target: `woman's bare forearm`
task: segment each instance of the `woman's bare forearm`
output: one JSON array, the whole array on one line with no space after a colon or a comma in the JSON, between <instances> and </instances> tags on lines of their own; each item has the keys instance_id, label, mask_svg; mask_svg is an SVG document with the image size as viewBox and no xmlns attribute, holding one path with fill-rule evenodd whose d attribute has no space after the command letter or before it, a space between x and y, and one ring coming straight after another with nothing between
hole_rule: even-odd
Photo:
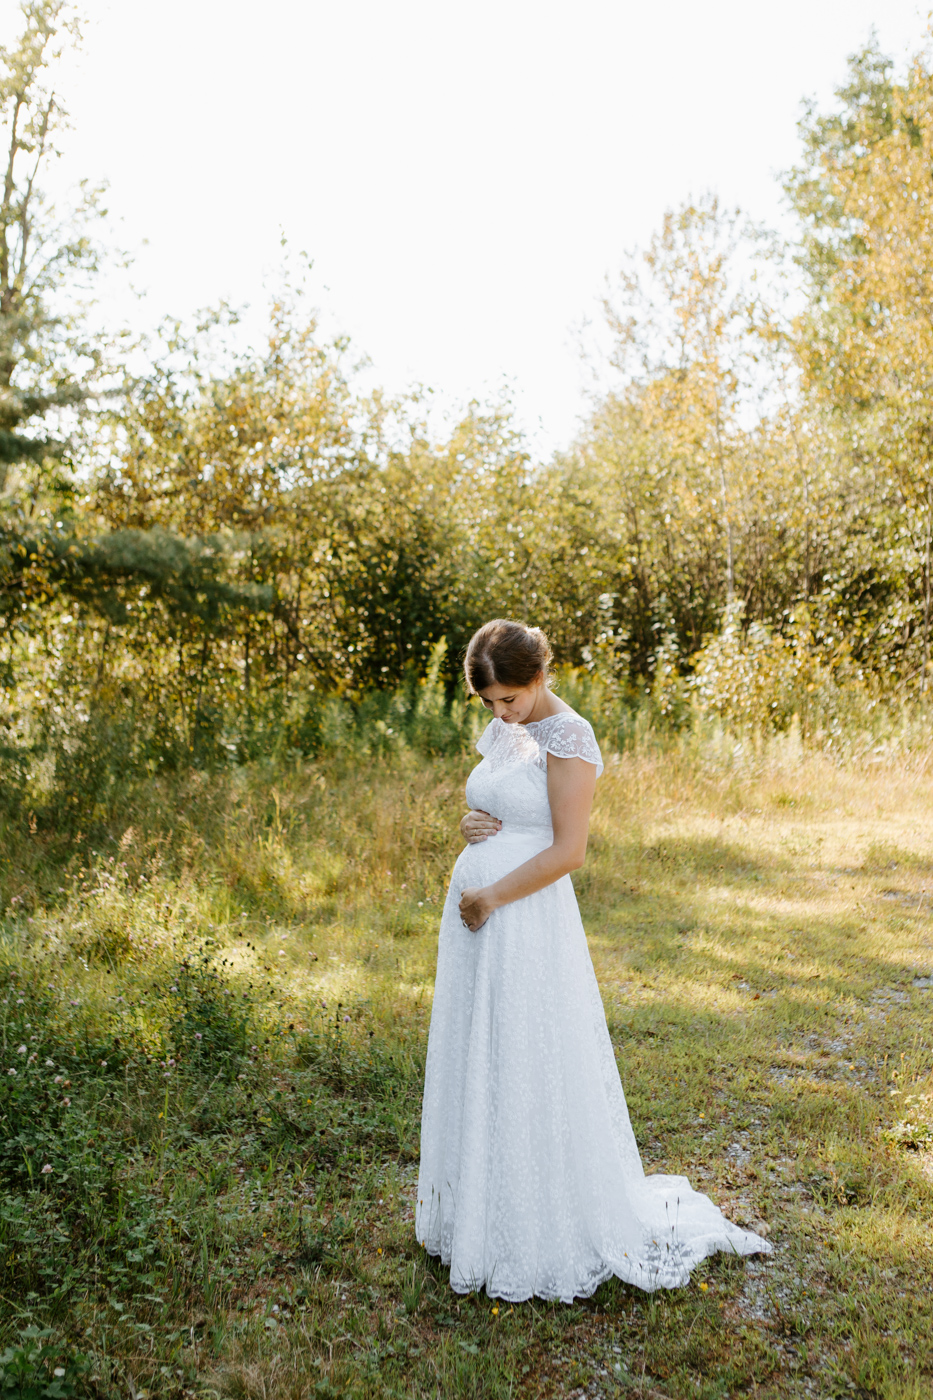
<instances>
[{"instance_id":1,"label":"woman's bare forearm","mask_svg":"<svg viewBox=\"0 0 933 1400\"><path fill-rule=\"evenodd\" d=\"M580 757L558 758L548 754L548 798L553 822L553 842L550 846L494 883L482 888L471 887L461 892L459 908L464 925L474 932L481 928L494 910L528 896L556 882L573 870L582 866L586 851L589 814L596 777L595 766Z\"/></svg>"},{"instance_id":2,"label":"woman's bare forearm","mask_svg":"<svg viewBox=\"0 0 933 1400\"><path fill-rule=\"evenodd\" d=\"M554 844L522 864L493 884L486 887L484 892L493 906L497 908L528 896L553 883L582 865L585 853L566 845Z\"/></svg>"}]
</instances>

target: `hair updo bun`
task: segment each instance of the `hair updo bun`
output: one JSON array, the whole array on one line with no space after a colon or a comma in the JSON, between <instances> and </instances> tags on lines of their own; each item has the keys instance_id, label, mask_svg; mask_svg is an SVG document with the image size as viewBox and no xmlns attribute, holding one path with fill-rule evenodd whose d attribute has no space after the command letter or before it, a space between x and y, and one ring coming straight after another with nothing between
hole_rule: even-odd
<instances>
[{"instance_id":1,"label":"hair updo bun","mask_svg":"<svg viewBox=\"0 0 933 1400\"><path fill-rule=\"evenodd\" d=\"M539 628L504 619L495 619L483 625L471 638L464 659L464 669L468 693L473 695L495 684L518 688L529 686L542 671L548 680L548 668L552 659L551 647L543 631Z\"/></svg>"}]
</instances>

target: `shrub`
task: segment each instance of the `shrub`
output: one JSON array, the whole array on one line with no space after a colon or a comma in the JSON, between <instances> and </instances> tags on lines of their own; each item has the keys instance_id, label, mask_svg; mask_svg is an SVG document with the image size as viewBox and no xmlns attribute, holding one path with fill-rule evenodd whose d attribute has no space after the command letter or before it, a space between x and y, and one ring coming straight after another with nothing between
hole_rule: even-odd
<instances>
[{"instance_id":1,"label":"shrub","mask_svg":"<svg viewBox=\"0 0 933 1400\"><path fill-rule=\"evenodd\" d=\"M736 729L787 730L797 716L804 735L819 740L844 728L865 727L876 702L876 693L844 652L829 657L816 645L806 609L799 609L791 619L786 637L756 621L744 627L744 604L738 603L727 609L721 632L709 638L692 660L693 670L688 684L701 715L714 715Z\"/></svg>"},{"instance_id":2,"label":"shrub","mask_svg":"<svg viewBox=\"0 0 933 1400\"><path fill-rule=\"evenodd\" d=\"M83 1391L83 1380L90 1367L87 1358L80 1354L68 1354L52 1329L41 1329L31 1326L23 1330L17 1342L0 1353L0 1396L13 1400L67 1400Z\"/></svg>"}]
</instances>

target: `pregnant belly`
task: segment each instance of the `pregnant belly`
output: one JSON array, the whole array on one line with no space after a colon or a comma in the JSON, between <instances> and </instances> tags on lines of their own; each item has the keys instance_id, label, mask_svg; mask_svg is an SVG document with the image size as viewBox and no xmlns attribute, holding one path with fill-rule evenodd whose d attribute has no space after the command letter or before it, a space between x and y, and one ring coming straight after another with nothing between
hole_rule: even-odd
<instances>
[{"instance_id":1,"label":"pregnant belly","mask_svg":"<svg viewBox=\"0 0 933 1400\"><path fill-rule=\"evenodd\" d=\"M513 831L506 829L482 842L469 845L462 851L456 862L451 882L451 891L459 892L468 887L485 886L501 878L551 845L553 838L551 831Z\"/></svg>"}]
</instances>

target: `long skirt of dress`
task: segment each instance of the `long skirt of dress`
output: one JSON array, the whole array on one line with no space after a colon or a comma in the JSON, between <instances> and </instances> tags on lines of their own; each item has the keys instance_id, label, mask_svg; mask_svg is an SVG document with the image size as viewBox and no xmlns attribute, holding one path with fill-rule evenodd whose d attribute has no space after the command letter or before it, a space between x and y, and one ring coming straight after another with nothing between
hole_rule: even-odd
<instances>
[{"instance_id":1,"label":"long skirt of dress","mask_svg":"<svg viewBox=\"0 0 933 1400\"><path fill-rule=\"evenodd\" d=\"M505 833L465 849L456 863L442 918L423 1105L416 1231L426 1250L450 1266L450 1284L457 1293L480 1289L512 1303L535 1296L566 1301L590 1294L612 1274L645 1290L682 1285L697 1262L717 1251L747 1254L771 1251L767 1241L730 1223L706 1196L691 1190L686 1177L644 1174L570 877L496 911L478 933L464 929L457 906L463 888L490 884L550 842Z\"/></svg>"}]
</instances>

